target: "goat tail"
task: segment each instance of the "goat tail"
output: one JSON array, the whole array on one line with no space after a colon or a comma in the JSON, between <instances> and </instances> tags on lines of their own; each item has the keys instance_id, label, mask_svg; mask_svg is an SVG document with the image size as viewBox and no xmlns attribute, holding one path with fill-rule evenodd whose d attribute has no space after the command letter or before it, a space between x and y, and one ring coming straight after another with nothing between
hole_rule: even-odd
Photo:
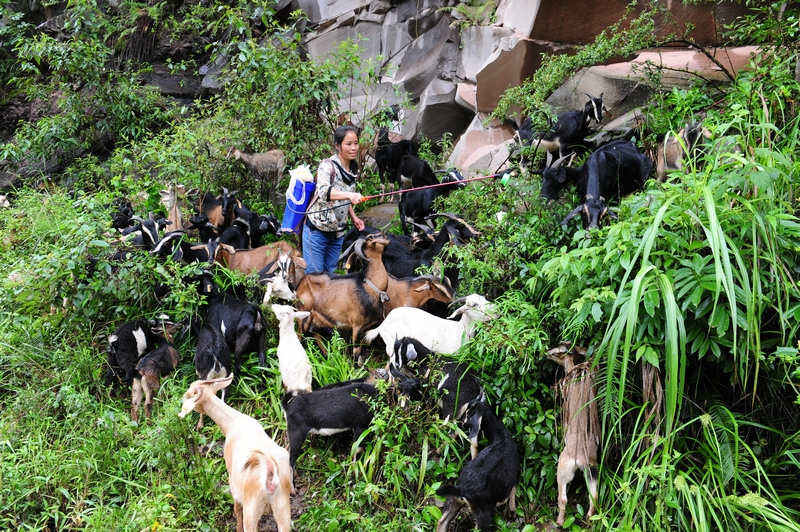
<instances>
[{"instance_id":1,"label":"goat tail","mask_svg":"<svg viewBox=\"0 0 800 532\"><path fill-rule=\"evenodd\" d=\"M370 344L379 336L380 332L380 327L367 331L363 338L363 342L367 344Z\"/></svg>"},{"instance_id":2,"label":"goat tail","mask_svg":"<svg viewBox=\"0 0 800 532\"><path fill-rule=\"evenodd\" d=\"M444 485L438 488L436 492L438 496L445 497L461 497L461 493L459 489L455 486L449 485Z\"/></svg>"},{"instance_id":3,"label":"goat tail","mask_svg":"<svg viewBox=\"0 0 800 532\"><path fill-rule=\"evenodd\" d=\"M251 474L259 478L259 484L265 489L268 494L274 494L280 485L280 480L278 476L277 466L274 460L267 454L259 450L252 452L242 466L242 473L247 474Z\"/></svg>"}]
</instances>

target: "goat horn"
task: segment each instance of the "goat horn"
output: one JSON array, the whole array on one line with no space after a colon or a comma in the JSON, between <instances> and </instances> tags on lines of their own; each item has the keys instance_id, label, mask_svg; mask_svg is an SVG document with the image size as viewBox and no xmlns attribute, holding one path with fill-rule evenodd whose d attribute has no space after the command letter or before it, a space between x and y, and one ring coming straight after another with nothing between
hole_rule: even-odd
<instances>
[{"instance_id":1,"label":"goat horn","mask_svg":"<svg viewBox=\"0 0 800 532\"><path fill-rule=\"evenodd\" d=\"M226 187L222 187L223 193L223 194L227 195L228 193L228 189Z\"/></svg>"},{"instance_id":2,"label":"goat horn","mask_svg":"<svg viewBox=\"0 0 800 532\"><path fill-rule=\"evenodd\" d=\"M576 215L580 213L584 206L584 204L580 205L574 209L562 220L561 225L567 225L570 220Z\"/></svg>"},{"instance_id":3,"label":"goat horn","mask_svg":"<svg viewBox=\"0 0 800 532\"><path fill-rule=\"evenodd\" d=\"M466 301L466 297L461 297L459 298L454 300L449 304L451 305L460 304L458 303L463 303Z\"/></svg>"},{"instance_id":4,"label":"goat horn","mask_svg":"<svg viewBox=\"0 0 800 532\"><path fill-rule=\"evenodd\" d=\"M365 243L365 241L363 238L359 238L354 244L355 250L358 256L367 261L368 261L372 260L370 259L364 255L363 251L363 247Z\"/></svg>"},{"instance_id":5,"label":"goat horn","mask_svg":"<svg viewBox=\"0 0 800 532\"><path fill-rule=\"evenodd\" d=\"M572 156L572 153L569 154L562 157L554 161L551 167L553 170L557 170L561 167L563 163L568 157Z\"/></svg>"},{"instance_id":6,"label":"goat horn","mask_svg":"<svg viewBox=\"0 0 800 532\"><path fill-rule=\"evenodd\" d=\"M340 262L350 255L352 253L355 243L356 242L353 242L341 253L337 261L338 262Z\"/></svg>"},{"instance_id":7,"label":"goat horn","mask_svg":"<svg viewBox=\"0 0 800 532\"><path fill-rule=\"evenodd\" d=\"M586 95L591 99L594 100L599 99L590 94L585 92L582 92ZM601 94L601 99L602 97L602 92Z\"/></svg>"}]
</instances>

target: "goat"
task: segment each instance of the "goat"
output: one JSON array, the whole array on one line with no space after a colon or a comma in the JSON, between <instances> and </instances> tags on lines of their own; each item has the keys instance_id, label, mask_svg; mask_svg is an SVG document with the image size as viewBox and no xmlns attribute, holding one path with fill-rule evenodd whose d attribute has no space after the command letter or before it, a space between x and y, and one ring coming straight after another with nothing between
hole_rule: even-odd
<instances>
[{"instance_id":1,"label":"goat","mask_svg":"<svg viewBox=\"0 0 800 532\"><path fill-rule=\"evenodd\" d=\"M308 317L310 313L306 311L296 311L291 306L274 304L271 308L279 322L279 341L277 349L277 354L279 362L279 369L286 393L293 395L300 393L308 393L312 391L312 368L304 348L295 331L295 320Z\"/></svg>"},{"instance_id":2,"label":"goat","mask_svg":"<svg viewBox=\"0 0 800 532\"><path fill-rule=\"evenodd\" d=\"M234 211L234 206L242 204L235 197L237 191L229 192L227 188L223 187L223 194L219 196L215 196L210 193L204 194L194 206L198 214L205 214L208 218L208 222L220 232L231 225L235 218Z\"/></svg>"},{"instance_id":3,"label":"goat","mask_svg":"<svg viewBox=\"0 0 800 532\"><path fill-rule=\"evenodd\" d=\"M217 262L230 270L240 271L245 274L257 273L277 260L281 253L291 254L293 261L302 268L306 269L306 264L300 252L291 244L285 241L277 241L255 249L236 249L223 243L208 241L209 263Z\"/></svg>"},{"instance_id":4,"label":"goat","mask_svg":"<svg viewBox=\"0 0 800 532\"><path fill-rule=\"evenodd\" d=\"M446 422L451 419L458 421L465 421L466 411L469 404L474 401L485 401L485 391L479 379L467 364L454 362L446 362L434 359L432 351L413 338L409 337L395 339L390 367L400 370L407 367L415 369L422 379L427 381L433 372L432 366L442 366L435 371L443 376L436 387L440 395L437 405L440 409L440 416ZM477 442L472 442L471 449L471 457L475 458L477 451Z\"/></svg>"},{"instance_id":5,"label":"goat","mask_svg":"<svg viewBox=\"0 0 800 532\"><path fill-rule=\"evenodd\" d=\"M151 416L153 401L153 395L160 387L160 378L174 371L180 359L180 356L172 341L172 337L177 330L177 324L165 321L154 327L153 332L162 336L157 347L148 353L139 360L133 373L131 419L137 422L139 418L138 413L142 400L142 393L146 401L144 407L146 419Z\"/></svg>"},{"instance_id":6,"label":"goat","mask_svg":"<svg viewBox=\"0 0 800 532\"><path fill-rule=\"evenodd\" d=\"M445 197L456 188L461 188L465 186L464 179L460 172L454 169L450 170L440 183L427 163L423 160L414 156L404 156L401 160L397 173L401 188L408 188L405 184L415 187L427 186L439 184L443 185L430 188L402 193L398 207L402 230L404 234L408 234L407 219L411 218L415 223L423 223L426 217L431 214L434 201L439 197Z\"/></svg>"},{"instance_id":7,"label":"goat","mask_svg":"<svg viewBox=\"0 0 800 532\"><path fill-rule=\"evenodd\" d=\"M448 305L453 302L455 294L446 276L444 282L437 281L431 276L425 276L410 278L399 278L389 275L388 285L386 291L389 297L384 306L385 315L389 315L397 307L410 307L421 308L432 299Z\"/></svg>"},{"instance_id":8,"label":"goat","mask_svg":"<svg viewBox=\"0 0 800 532\"><path fill-rule=\"evenodd\" d=\"M457 309L450 317L462 316L459 321L439 318L421 309L409 307L395 308L378 327L367 332L364 336L364 342L369 344L380 335L386 345L387 356L391 358L395 339L405 336L410 336L421 342L427 349L444 354L454 353L473 336L476 323L488 321L494 317L494 308L482 295L474 294L458 299L454 303L463 301L464 305Z\"/></svg>"},{"instance_id":9,"label":"goat","mask_svg":"<svg viewBox=\"0 0 800 532\"><path fill-rule=\"evenodd\" d=\"M667 134L663 142L658 145L656 167L657 181L662 183L665 179L668 171L678 171L683 169L683 160L690 156L700 144L703 139L709 139L711 136L711 132L700 123L687 123L685 128L683 128L675 135Z\"/></svg>"},{"instance_id":10,"label":"goat","mask_svg":"<svg viewBox=\"0 0 800 532\"><path fill-rule=\"evenodd\" d=\"M162 258L170 257L174 260L183 262L188 264L194 262L206 263L209 259L207 245L189 242L187 235L184 231L173 231L164 235L160 241L154 246L150 253Z\"/></svg>"},{"instance_id":11,"label":"goat","mask_svg":"<svg viewBox=\"0 0 800 532\"><path fill-rule=\"evenodd\" d=\"M584 139L589 135L589 126L593 120L599 124L602 120L603 114L607 109L602 101L603 92L598 98L584 92L589 99L582 110L567 111L558 115L555 124L537 140L534 139L535 133L532 127L532 122L530 118L525 119L516 130L515 136L520 146L530 146L537 142L537 148L541 148L547 153L558 152L560 158L572 152L577 152L576 148L585 147ZM524 168L527 164L527 158L522 156L521 163Z\"/></svg>"},{"instance_id":12,"label":"goat","mask_svg":"<svg viewBox=\"0 0 800 532\"><path fill-rule=\"evenodd\" d=\"M353 431L353 443L357 442L361 435L369 426L373 418L368 399L378 394L374 382L376 378L384 378L378 374L380 369L367 377L339 383L334 383L317 389L309 393L293 395L288 393L282 397L282 404L287 424L287 433L289 440L290 463L294 468L308 434L330 435L351 430ZM393 390L404 397L415 399L421 398L421 387L419 381L400 374L400 382Z\"/></svg>"},{"instance_id":13,"label":"goat","mask_svg":"<svg viewBox=\"0 0 800 532\"><path fill-rule=\"evenodd\" d=\"M204 214L197 214L189 219L190 229L196 229L198 233L201 242L206 242L219 236L219 229L209 221L208 215Z\"/></svg>"},{"instance_id":14,"label":"goat","mask_svg":"<svg viewBox=\"0 0 800 532\"><path fill-rule=\"evenodd\" d=\"M285 154L279 149L275 149L260 153L255 153L243 152L237 148L231 146L226 155L226 159L233 157L233 159L242 163L252 172L257 179L262 182L270 180L270 179L276 183L280 180L285 164Z\"/></svg>"},{"instance_id":15,"label":"goat","mask_svg":"<svg viewBox=\"0 0 800 532\"><path fill-rule=\"evenodd\" d=\"M306 263L301 259L298 264L295 264L294 258L291 254L280 251L278 259L271 264L259 271L259 283L266 287L262 304L266 305L273 294L277 297L288 301L292 301L296 300L296 295L292 288L296 286L305 274L302 266Z\"/></svg>"},{"instance_id":16,"label":"goat","mask_svg":"<svg viewBox=\"0 0 800 532\"><path fill-rule=\"evenodd\" d=\"M216 396L216 392L230 384L232 376L225 379L199 380L192 383L184 395L179 417L184 418L192 409L212 418L225 436L224 453L225 462L229 477L230 492L234 500L234 512L236 520L237 532L257 532L259 520L263 514L271 509L279 532L290 532L292 523L290 497L294 492L292 468L289 464L289 452L269 438L257 420L233 409Z\"/></svg>"},{"instance_id":17,"label":"goat","mask_svg":"<svg viewBox=\"0 0 800 532\"><path fill-rule=\"evenodd\" d=\"M181 208L183 201L183 197L197 195L197 189L187 191L184 185L178 185L171 182L166 190L160 190L161 202L166 207L168 214L167 218L169 222L171 231L182 231L184 228Z\"/></svg>"},{"instance_id":18,"label":"goat","mask_svg":"<svg viewBox=\"0 0 800 532\"><path fill-rule=\"evenodd\" d=\"M254 248L261 246L262 237L266 234L278 235L281 224L274 215L259 215L244 206L234 206L234 216L235 214L234 224L243 227L249 238L248 245L239 247Z\"/></svg>"},{"instance_id":19,"label":"goat","mask_svg":"<svg viewBox=\"0 0 800 532\"><path fill-rule=\"evenodd\" d=\"M385 247L390 242L385 238L373 235L355 246L357 252L369 264L364 272L341 275L328 273L306 274L297 286L296 293L300 310L310 311L310 315L301 325L301 333L322 327L346 328L352 330L353 354L361 364L361 348L358 343L364 330L385 318L384 305L388 298L386 291L389 281L381 256Z\"/></svg>"},{"instance_id":20,"label":"goat","mask_svg":"<svg viewBox=\"0 0 800 532\"><path fill-rule=\"evenodd\" d=\"M244 353L257 351L260 366L264 367L266 363L265 343L266 339L266 322L260 307L220 291L216 285L210 272L205 269L198 278L198 293L207 299L208 308L206 322L220 331L224 337L229 348L234 354L234 374L239 376L241 368L241 358Z\"/></svg>"},{"instance_id":21,"label":"goat","mask_svg":"<svg viewBox=\"0 0 800 532\"><path fill-rule=\"evenodd\" d=\"M229 348L222 332L209 323L205 323L198 334L198 338L195 353L195 367L197 376L201 380L210 380L226 378L232 374L232 363ZM203 427L203 414L200 412L200 419L197 426L198 430ZM222 388L222 402L225 400L225 388Z\"/></svg>"},{"instance_id":22,"label":"goat","mask_svg":"<svg viewBox=\"0 0 800 532\"><path fill-rule=\"evenodd\" d=\"M619 196L623 196L641 188L652 170L652 163L649 158L640 152L634 143L626 140L616 140L602 146L593 153L580 168L563 167L564 156L543 171L543 191L548 180L554 180L559 183L570 180L576 183L577 193L585 201L569 213L560 224L565 225L576 215L580 213L582 217L584 228L591 229L598 227L603 217L607 215L616 219L616 214L608 208L607 202Z\"/></svg>"},{"instance_id":23,"label":"goat","mask_svg":"<svg viewBox=\"0 0 800 532\"><path fill-rule=\"evenodd\" d=\"M518 449L511 435L491 408L484 402L474 401L469 404L467 412L471 440L476 441L481 430L490 443L463 467L455 486L443 485L437 491L437 495L447 498L437 528L437 532L446 532L450 523L464 505L468 504L474 515L477 529L481 531L490 531L495 506L508 500L511 513L516 513L515 494L520 475L520 462Z\"/></svg>"},{"instance_id":24,"label":"goat","mask_svg":"<svg viewBox=\"0 0 800 532\"><path fill-rule=\"evenodd\" d=\"M417 149L411 141L404 139L391 140L389 131L385 128L380 128L377 137L377 146L375 152L375 163L378 168L381 187L381 192L385 193L385 186L387 175L392 185L392 189L398 175L397 170L399 168L401 160L406 155L413 156L417 156Z\"/></svg>"},{"instance_id":25,"label":"goat","mask_svg":"<svg viewBox=\"0 0 800 532\"><path fill-rule=\"evenodd\" d=\"M283 396L282 404L287 423L287 433L289 440L289 459L291 467L294 468L306 437L309 433L327 435L352 430L355 443L369 426L373 417L368 404L363 398L373 396L377 393L374 385L361 382L356 382L328 388L321 388L306 394L293 395L288 393Z\"/></svg>"},{"instance_id":26,"label":"goat","mask_svg":"<svg viewBox=\"0 0 800 532\"><path fill-rule=\"evenodd\" d=\"M130 382L133 377L137 363L143 356L157 347L160 337L152 330L157 324L156 320L136 320L120 325L108 339L107 358L106 384L111 385L115 380L120 381Z\"/></svg>"},{"instance_id":27,"label":"goat","mask_svg":"<svg viewBox=\"0 0 800 532\"><path fill-rule=\"evenodd\" d=\"M114 200L117 205L117 210L112 215L112 227L120 231L121 231L133 225L132 217L134 216L134 211L131 202L127 200Z\"/></svg>"},{"instance_id":28,"label":"goat","mask_svg":"<svg viewBox=\"0 0 800 532\"><path fill-rule=\"evenodd\" d=\"M556 522L559 527L564 523L567 499L567 488L579 468L583 470L589 493L589 508L586 514L587 519L593 515L598 494L598 476L597 472L600 435L599 415L595 398L596 393L592 370L589 362L576 364L576 359L585 357L586 349L563 342L557 347L549 350L546 354L552 360L563 366L566 374L556 387L562 399L561 425L565 432L564 437L563 449L559 457L557 471L559 515Z\"/></svg>"}]
</instances>

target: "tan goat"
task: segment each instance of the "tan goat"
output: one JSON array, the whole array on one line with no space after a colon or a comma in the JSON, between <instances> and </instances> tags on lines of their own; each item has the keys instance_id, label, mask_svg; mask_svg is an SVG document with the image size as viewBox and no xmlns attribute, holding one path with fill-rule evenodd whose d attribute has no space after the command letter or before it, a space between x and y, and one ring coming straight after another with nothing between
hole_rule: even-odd
<instances>
[{"instance_id":1,"label":"tan goat","mask_svg":"<svg viewBox=\"0 0 800 532\"><path fill-rule=\"evenodd\" d=\"M184 395L182 407L179 416L183 419L192 409L213 419L225 436L224 456L229 478L230 491L233 498L237 532L257 532L259 520L263 514L272 510L279 532L289 532L291 528L291 514L290 495L294 493L293 480L288 451L274 442L255 419L233 409L216 396L217 391L227 386L232 381L232 375L227 378L193 382Z\"/></svg>"},{"instance_id":2,"label":"tan goat","mask_svg":"<svg viewBox=\"0 0 800 532\"><path fill-rule=\"evenodd\" d=\"M182 231L184 228L182 213L182 208L185 202L185 198L198 195L198 189L192 189L187 191L185 185L179 185L171 182L166 190L160 190L161 202L166 208L168 212L168 220L170 223L170 231Z\"/></svg>"},{"instance_id":3,"label":"tan goat","mask_svg":"<svg viewBox=\"0 0 800 532\"><path fill-rule=\"evenodd\" d=\"M239 271L245 274L257 273L278 260L281 253L290 255L295 266L304 270L307 266L300 253L291 243L284 241L278 241L253 249L235 249L231 246L226 244L217 244L216 249L209 243L209 249L214 251L209 253L209 259L218 263L231 270Z\"/></svg>"},{"instance_id":4,"label":"tan goat","mask_svg":"<svg viewBox=\"0 0 800 532\"><path fill-rule=\"evenodd\" d=\"M657 181L662 182L666 179L667 171L682 170L684 163L683 161L693 153L703 139L707 139L711 137L710 131L699 123L693 123L680 130L677 135L668 133L663 142L658 146L656 166Z\"/></svg>"},{"instance_id":5,"label":"tan goat","mask_svg":"<svg viewBox=\"0 0 800 532\"><path fill-rule=\"evenodd\" d=\"M564 446L559 458L557 472L559 514L556 523L560 528L564 522L567 499L567 488L578 469L583 470L589 492L589 508L586 514L586 518L593 516L598 492L598 484L597 471L600 436L600 428L598 411L595 399L595 386L590 362L576 363L576 358L584 358L586 349L563 342L558 346L547 351L547 356L564 367L566 374L556 385L558 392L562 399L561 425L564 432Z\"/></svg>"}]
</instances>

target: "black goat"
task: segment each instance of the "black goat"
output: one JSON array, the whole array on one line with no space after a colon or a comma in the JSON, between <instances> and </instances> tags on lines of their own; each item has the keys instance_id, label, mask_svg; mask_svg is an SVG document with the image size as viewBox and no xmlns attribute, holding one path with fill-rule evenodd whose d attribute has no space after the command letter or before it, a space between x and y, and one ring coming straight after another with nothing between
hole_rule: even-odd
<instances>
[{"instance_id":1,"label":"black goat","mask_svg":"<svg viewBox=\"0 0 800 532\"><path fill-rule=\"evenodd\" d=\"M187 235L184 231L174 231L164 235L164 236L153 248L150 252L155 255L163 259L170 257L174 260L186 263L198 262L205 263L209 261L208 246L205 244L190 242Z\"/></svg>"},{"instance_id":2,"label":"black goat","mask_svg":"<svg viewBox=\"0 0 800 532\"><path fill-rule=\"evenodd\" d=\"M411 141L404 139L394 142L390 141L388 129L384 128L380 128L377 141L377 145L375 153L375 161L378 168L381 185L381 192L385 192L385 185L387 176L392 183L397 182L398 169L404 156L417 156L417 149Z\"/></svg>"},{"instance_id":3,"label":"black goat","mask_svg":"<svg viewBox=\"0 0 800 532\"><path fill-rule=\"evenodd\" d=\"M451 168L440 184L427 162L416 157L404 156L398 171L398 179L401 183L401 188L408 188L403 184L405 179L413 188L434 185L442 185L420 190L416 190L402 193L398 207L402 230L404 234L408 234L407 218L411 218L414 223L422 224L427 216L431 215L434 201L440 196L444 197L457 188L463 188L467 184L462 182L464 179L460 172Z\"/></svg>"},{"instance_id":4,"label":"black goat","mask_svg":"<svg viewBox=\"0 0 800 532\"><path fill-rule=\"evenodd\" d=\"M243 205L234 207L234 213L235 215L234 224L242 226L245 230L249 238L249 242L246 248L256 248L262 245L262 237L267 234L278 235L280 230L281 224L274 215L259 215Z\"/></svg>"},{"instance_id":5,"label":"black goat","mask_svg":"<svg viewBox=\"0 0 800 532\"><path fill-rule=\"evenodd\" d=\"M476 401L469 404L467 414L471 440L476 441L481 430L490 443L463 467L455 486L445 485L437 489L437 495L447 498L437 528L437 532L446 532L450 523L464 505L468 504L474 515L477 529L481 531L490 531L495 506L509 499L509 511L515 512L515 493L520 474L520 463L518 449L511 435L490 407L485 403Z\"/></svg>"},{"instance_id":6,"label":"black goat","mask_svg":"<svg viewBox=\"0 0 800 532\"><path fill-rule=\"evenodd\" d=\"M232 374L232 363L229 349L226 340L218 329L209 323L205 323L199 333L195 353L195 367L197 376L201 380L209 380L225 378ZM197 428L203 428L203 414L201 412ZM222 388L222 401L224 402L226 388Z\"/></svg>"},{"instance_id":7,"label":"black goat","mask_svg":"<svg viewBox=\"0 0 800 532\"><path fill-rule=\"evenodd\" d=\"M365 397L372 397L377 393L374 385L361 382L356 382L338 386L318 389L310 393L295 395L287 394L281 399L287 423L287 433L289 440L290 464L294 468L306 437L310 433L314 434L329 435L349 430L353 431L354 441L358 440L361 435L369 426L373 417Z\"/></svg>"},{"instance_id":8,"label":"black goat","mask_svg":"<svg viewBox=\"0 0 800 532\"><path fill-rule=\"evenodd\" d=\"M593 153L580 168L570 168L563 165L565 157L560 158L542 172L543 191L551 180L561 184L571 181L576 183L578 194L585 202L571 211L562 222L564 226L576 215L580 213L583 220L584 228L597 228L605 215L618 218L607 206L607 201L633 192L641 188L652 170L652 161L639 151L635 144L626 140L616 140L602 146Z\"/></svg>"},{"instance_id":9,"label":"black goat","mask_svg":"<svg viewBox=\"0 0 800 532\"><path fill-rule=\"evenodd\" d=\"M134 211L131 202L127 200L121 199L114 202L117 206L117 211L112 214L112 227L121 231L135 224L132 218L134 215Z\"/></svg>"},{"instance_id":10,"label":"black goat","mask_svg":"<svg viewBox=\"0 0 800 532\"><path fill-rule=\"evenodd\" d=\"M459 421L464 421L468 405L474 401L485 401L485 392L478 378L470 368L468 364L453 362L444 362L440 370L436 371L443 376L436 388L441 394L437 404L440 408L441 417L446 420L453 419ZM440 365L442 361L432 359L433 352L419 341L411 337L403 337L395 341L391 365L396 368L411 367L426 381L433 371L432 365ZM477 449L473 448L473 458Z\"/></svg>"},{"instance_id":11,"label":"black goat","mask_svg":"<svg viewBox=\"0 0 800 532\"><path fill-rule=\"evenodd\" d=\"M206 242L220 235L216 226L213 225L206 214L197 214L189 219L189 229L193 229L197 230L201 242Z\"/></svg>"},{"instance_id":12,"label":"black goat","mask_svg":"<svg viewBox=\"0 0 800 532\"><path fill-rule=\"evenodd\" d=\"M532 122L530 118L525 119L519 127L516 134L521 146L535 146L544 149L547 153L558 152L560 157L580 151L585 151L586 146L583 140L589 135L589 126L593 119L597 123L602 122L603 112L607 110L602 101L603 92L598 98L584 92L589 97L589 101L585 104L583 109L565 112L558 115L556 122L546 133L541 135L539 139L535 138L536 134L532 128ZM523 156L521 163L524 168L527 164L527 158Z\"/></svg>"},{"instance_id":13,"label":"black goat","mask_svg":"<svg viewBox=\"0 0 800 532\"><path fill-rule=\"evenodd\" d=\"M234 353L235 366L234 374L239 376L241 368L241 358L244 353L257 351L259 359L259 363L262 367L266 365L265 343L266 339L266 322L262 311L259 306L237 298L224 292L220 292L210 272L204 270L199 277L198 291L207 298L208 306L207 316L205 322L219 330L224 337L230 351Z\"/></svg>"}]
</instances>

